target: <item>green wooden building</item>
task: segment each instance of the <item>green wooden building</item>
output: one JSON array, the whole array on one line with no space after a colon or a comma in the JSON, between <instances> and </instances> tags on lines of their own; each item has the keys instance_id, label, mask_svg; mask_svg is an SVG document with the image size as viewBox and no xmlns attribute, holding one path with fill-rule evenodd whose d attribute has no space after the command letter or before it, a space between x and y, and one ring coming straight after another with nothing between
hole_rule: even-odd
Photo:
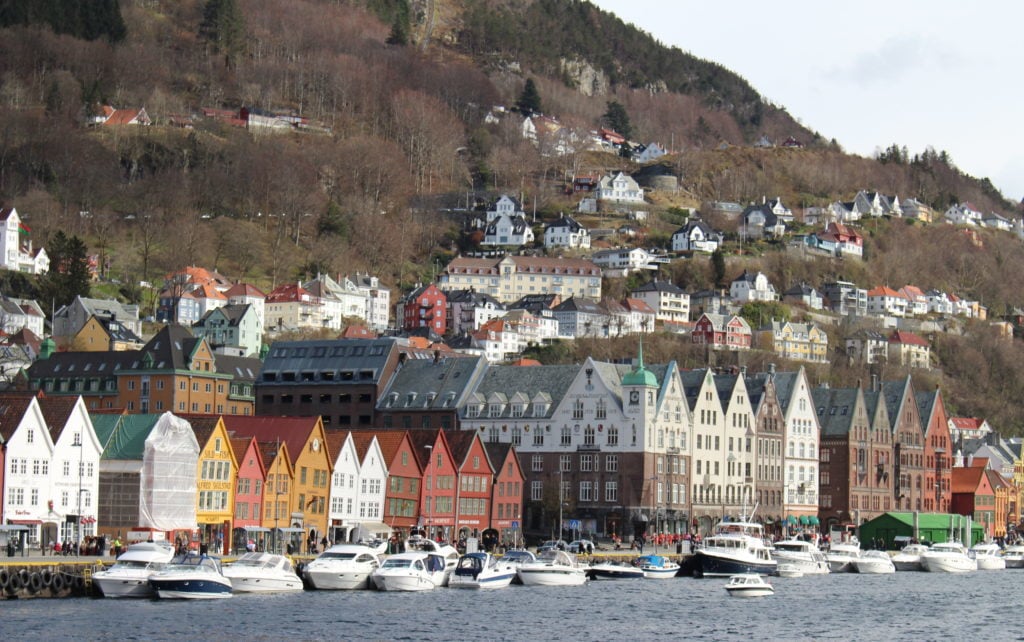
<instances>
[{"instance_id":1,"label":"green wooden building","mask_svg":"<svg viewBox=\"0 0 1024 642\"><path fill-rule=\"evenodd\" d=\"M858 537L866 549L881 538L887 550L898 550L912 538L922 542L938 543L955 539L969 546L984 540L984 526L976 522L970 523L970 531L969 538L967 531L969 522L968 517L957 514L899 512L888 512L860 525Z\"/></svg>"}]
</instances>

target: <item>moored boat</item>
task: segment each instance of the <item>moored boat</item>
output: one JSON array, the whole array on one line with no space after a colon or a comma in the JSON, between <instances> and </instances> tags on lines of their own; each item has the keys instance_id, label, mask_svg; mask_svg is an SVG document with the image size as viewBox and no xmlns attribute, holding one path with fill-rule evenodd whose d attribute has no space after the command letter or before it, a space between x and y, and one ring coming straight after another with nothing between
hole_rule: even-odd
<instances>
[{"instance_id":1,"label":"moored boat","mask_svg":"<svg viewBox=\"0 0 1024 642\"><path fill-rule=\"evenodd\" d=\"M1012 545L1003 550L1002 555L1007 569L1015 569L1024 568L1024 545L1018 545Z\"/></svg>"},{"instance_id":2,"label":"moored boat","mask_svg":"<svg viewBox=\"0 0 1024 642\"><path fill-rule=\"evenodd\" d=\"M746 573L754 573L762 575L770 575L776 573L777 563L764 541L763 527L760 523L745 521L733 521L717 523L714 534L704 539L694 556L694 575L699 576L724 577Z\"/></svg>"},{"instance_id":3,"label":"moored boat","mask_svg":"<svg viewBox=\"0 0 1024 642\"><path fill-rule=\"evenodd\" d=\"M645 576L643 569L637 566L623 562L601 562L603 563L594 564L586 568L586 573L590 579L641 579Z\"/></svg>"},{"instance_id":4,"label":"moored boat","mask_svg":"<svg viewBox=\"0 0 1024 642\"><path fill-rule=\"evenodd\" d=\"M516 576L518 570L509 562L504 562L485 552L474 552L461 556L449 580L448 586L454 588L473 588L484 589L503 588L508 586Z\"/></svg>"},{"instance_id":5,"label":"moored boat","mask_svg":"<svg viewBox=\"0 0 1024 642\"><path fill-rule=\"evenodd\" d=\"M385 559L382 565L370 576L378 591L426 591L442 586L446 580L446 560L440 553L419 551L396 554Z\"/></svg>"},{"instance_id":6,"label":"moored boat","mask_svg":"<svg viewBox=\"0 0 1024 642\"><path fill-rule=\"evenodd\" d=\"M644 579L667 579L676 577L680 569L680 565L661 555L645 555L637 558L636 564L643 572Z\"/></svg>"},{"instance_id":7,"label":"moored boat","mask_svg":"<svg viewBox=\"0 0 1024 642\"><path fill-rule=\"evenodd\" d=\"M555 549L546 551L539 555L536 561L520 565L518 575L523 585L552 586L575 586L584 584L587 580L586 569L578 564L575 556L560 550Z\"/></svg>"},{"instance_id":8,"label":"moored boat","mask_svg":"<svg viewBox=\"0 0 1024 642\"><path fill-rule=\"evenodd\" d=\"M887 574L896 572L895 566L890 556L885 551L871 550L856 558L851 563L857 573L864 574Z\"/></svg>"},{"instance_id":9,"label":"moored boat","mask_svg":"<svg viewBox=\"0 0 1024 642\"><path fill-rule=\"evenodd\" d=\"M924 569L921 564L921 555L929 550L927 546L921 544L913 543L905 546L895 555L891 559L897 571L923 571Z\"/></svg>"},{"instance_id":10,"label":"moored boat","mask_svg":"<svg viewBox=\"0 0 1024 642\"><path fill-rule=\"evenodd\" d=\"M442 584L443 586L447 586L450 577L460 559L460 555L455 547L448 544L443 544L431 539L423 537L419 535L413 535L405 541L405 552L426 552L438 554L444 558L445 562L445 573Z\"/></svg>"},{"instance_id":11,"label":"moored boat","mask_svg":"<svg viewBox=\"0 0 1024 642\"><path fill-rule=\"evenodd\" d=\"M234 592L286 592L303 590L303 581L295 572L290 560L286 556L263 552L250 552L245 554L235 562L224 567L223 573L230 581Z\"/></svg>"},{"instance_id":12,"label":"moored boat","mask_svg":"<svg viewBox=\"0 0 1024 642\"><path fill-rule=\"evenodd\" d=\"M523 564L535 562L537 558L532 552L524 549L513 549L505 552L499 559L500 562L510 564L516 572L513 583L518 584L522 584L518 574L518 568Z\"/></svg>"},{"instance_id":13,"label":"moored boat","mask_svg":"<svg viewBox=\"0 0 1024 642\"><path fill-rule=\"evenodd\" d=\"M777 566L777 574L779 577L790 578L798 578L804 575L803 571L794 565L782 563Z\"/></svg>"},{"instance_id":14,"label":"moored boat","mask_svg":"<svg viewBox=\"0 0 1024 642\"><path fill-rule=\"evenodd\" d=\"M363 545L355 544L339 544L330 547L314 560L307 564L304 570L304 576L315 589L338 590L363 589L370 588L370 576L381 564L380 556L375 550Z\"/></svg>"},{"instance_id":15,"label":"moored boat","mask_svg":"<svg viewBox=\"0 0 1024 642\"><path fill-rule=\"evenodd\" d=\"M1006 560L1000 555L1001 549L998 544L991 542L981 542L971 547L969 554L976 562L978 570L1002 570L1006 568Z\"/></svg>"},{"instance_id":16,"label":"moored boat","mask_svg":"<svg viewBox=\"0 0 1024 642\"><path fill-rule=\"evenodd\" d=\"M830 546L826 556L831 572L835 573L840 572L853 572L852 562L862 555L859 543L855 538L847 542L834 542Z\"/></svg>"},{"instance_id":17,"label":"moored boat","mask_svg":"<svg viewBox=\"0 0 1024 642\"><path fill-rule=\"evenodd\" d=\"M963 573L977 570L977 563L968 556L966 549L958 542L953 541L935 544L927 551L921 555L921 564L924 570L930 572Z\"/></svg>"},{"instance_id":18,"label":"moored boat","mask_svg":"<svg viewBox=\"0 0 1024 642\"><path fill-rule=\"evenodd\" d=\"M830 574L830 565L824 554L811 542L798 539L790 539L776 542L773 547L772 555L779 564L785 564L796 568L806 575L813 574Z\"/></svg>"},{"instance_id":19,"label":"moored boat","mask_svg":"<svg viewBox=\"0 0 1024 642\"><path fill-rule=\"evenodd\" d=\"M190 553L176 557L160 571L150 576L148 581L160 599L210 599L231 597L232 585L230 580L223 575L219 559L205 555Z\"/></svg>"},{"instance_id":20,"label":"moored boat","mask_svg":"<svg viewBox=\"0 0 1024 642\"><path fill-rule=\"evenodd\" d=\"M104 596L114 598L123 597L146 598L155 596L154 590L148 582L149 577L163 569L174 556L174 549L168 544L149 542L140 542L129 546L127 551L119 557L111 568L92 574L92 580Z\"/></svg>"},{"instance_id":21,"label":"moored boat","mask_svg":"<svg viewBox=\"0 0 1024 642\"><path fill-rule=\"evenodd\" d=\"M774 587L765 578L758 574L749 573L730 576L728 583L724 587L730 596L737 597L762 597L774 594Z\"/></svg>"}]
</instances>

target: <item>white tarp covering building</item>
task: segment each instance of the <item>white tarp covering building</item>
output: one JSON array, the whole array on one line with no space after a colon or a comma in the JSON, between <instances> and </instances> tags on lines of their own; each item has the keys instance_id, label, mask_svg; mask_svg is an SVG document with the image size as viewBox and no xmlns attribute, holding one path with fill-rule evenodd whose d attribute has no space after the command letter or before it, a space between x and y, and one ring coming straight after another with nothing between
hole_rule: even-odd
<instances>
[{"instance_id":1,"label":"white tarp covering building","mask_svg":"<svg viewBox=\"0 0 1024 642\"><path fill-rule=\"evenodd\" d=\"M145 441L141 486L139 526L161 530L192 529L196 527L197 468L200 448L189 422L168 412L162 415Z\"/></svg>"}]
</instances>

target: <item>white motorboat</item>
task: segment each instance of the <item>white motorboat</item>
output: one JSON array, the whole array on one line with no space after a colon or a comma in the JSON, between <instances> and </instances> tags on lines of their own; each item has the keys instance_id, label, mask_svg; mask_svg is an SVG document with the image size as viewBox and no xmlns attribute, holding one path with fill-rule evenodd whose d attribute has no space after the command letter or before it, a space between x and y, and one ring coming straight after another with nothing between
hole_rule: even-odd
<instances>
[{"instance_id":1,"label":"white motorboat","mask_svg":"<svg viewBox=\"0 0 1024 642\"><path fill-rule=\"evenodd\" d=\"M282 555L262 552L250 552L245 554L235 562L224 567L223 573L231 582L232 590L236 592L283 592L303 590L303 581L295 572L290 560Z\"/></svg>"},{"instance_id":2,"label":"white motorboat","mask_svg":"<svg viewBox=\"0 0 1024 642\"><path fill-rule=\"evenodd\" d=\"M585 567L579 565L574 556L564 551L557 550L548 550L539 555L535 562L521 564L518 570L518 575L523 585L556 586L573 586L585 584L587 577Z\"/></svg>"},{"instance_id":3,"label":"white motorboat","mask_svg":"<svg viewBox=\"0 0 1024 642\"><path fill-rule=\"evenodd\" d=\"M935 544L927 551L921 555L921 564L924 570L930 572L938 572L957 573L974 571L978 569L975 560L969 557L966 550L961 543L954 541Z\"/></svg>"},{"instance_id":4,"label":"white motorboat","mask_svg":"<svg viewBox=\"0 0 1024 642\"><path fill-rule=\"evenodd\" d=\"M637 558L636 564L643 572L644 579L667 579L676 577L680 569L680 565L663 556L657 555L645 555Z\"/></svg>"},{"instance_id":5,"label":"white motorboat","mask_svg":"<svg viewBox=\"0 0 1024 642\"><path fill-rule=\"evenodd\" d=\"M205 555L200 555L193 552L176 557L160 571L150 576L148 581L158 596L163 599L203 599L228 598L232 596L232 585L230 580L223 575L219 559Z\"/></svg>"},{"instance_id":6,"label":"white motorboat","mask_svg":"<svg viewBox=\"0 0 1024 642\"><path fill-rule=\"evenodd\" d=\"M969 556L975 560L978 570L1004 570L1007 566L1006 561L1001 555L1001 549L998 544L991 542L980 542L972 546L969 552Z\"/></svg>"},{"instance_id":7,"label":"white motorboat","mask_svg":"<svg viewBox=\"0 0 1024 642\"><path fill-rule=\"evenodd\" d=\"M1024 545L1011 545L1002 551L1002 556L1008 569L1015 569L1024 568Z\"/></svg>"},{"instance_id":8,"label":"white motorboat","mask_svg":"<svg viewBox=\"0 0 1024 642\"><path fill-rule=\"evenodd\" d=\"M831 572L835 573L840 572L853 572L852 562L861 556L862 552L859 543L855 538L850 541L844 542L833 542L830 546L826 556Z\"/></svg>"},{"instance_id":9,"label":"white motorboat","mask_svg":"<svg viewBox=\"0 0 1024 642\"><path fill-rule=\"evenodd\" d=\"M922 571L924 570L921 564L921 555L929 550L927 546L920 544L908 544L902 548L900 552L895 555L891 558L897 571Z\"/></svg>"},{"instance_id":10,"label":"white motorboat","mask_svg":"<svg viewBox=\"0 0 1024 642\"><path fill-rule=\"evenodd\" d=\"M774 588L765 578L758 574L752 573L745 573L731 576L725 588L729 595L735 597L760 597L774 595Z\"/></svg>"},{"instance_id":11,"label":"white motorboat","mask_svg":"<svg viewBox=\"0 0 1024 642\"><path fill-rule=\"evenodd\" d=\"M885 551L871 550L856 558L851 563L857 573L864 574L887 574L896 572L896 568L890 556Z\"/></svg>"},{"instance_id":12,"label":"white motorboat","mask_svg":"<svg viewBox=\"0 0 1024 642\"><path fill-rule=\"evenodd\" d=\"M474 552L461 556L449 580L449 587L456 588L473 588L486 589L507 587L517 575L517 567L510 562L501 560L486 552Z\"/></svg>"},{"instance_id":13,"label":"white motorboat","mask_svg":"<svg viewBox=\"0 0 1024 642\"><path fill-rule=\"evenodd\" d=\"M635 565L621 562L606 561L597 564L593 564L586 568L587 575L591 579L643 579L644 575L644 570Z\"/></svg>"},{"instance_id":14,"label":"white motorboat","mask_svg":"<svg viewBox=\"0 0 1024 642\"><path fill-rule=\"evenodd\" d=\"M752 573L770 575L776 573L777 563L773 557L770 549L764 542L763 526L759 523L744 521L730 521L717 524L714 534L705 539L695 553L694 576L728 577L737 574Z\"/></svg>"},{"instance_id":15,"label":"white motorboat","mask_svg":"<svg viewBox=\"0 0 1024 642\"><path fill-rule=\"evenodd\" d=\"M535 562L537 558L532 552L524 549L513 549L505 552L498 561L510 564L516 571L516 575L513 580L513 583L522 584L518 574L518 569L522 564Z\"/></svg>"},{"instance_id":16,"label":"white motorboat","mask_svg":"<svg viewBox=\"0 0 1024 642\"><path fill-rule=\"evenodd\" d=\"M141 542L132 545L117 559L111 568L94 573L91 578L105 597L131 597L148 598L154 596L154 591L147 581L151 575L161 570L174 556L174 549L170 544L149 542Z\"/></svg>"},{"instance_id":17,"label":"white motorboat","mask_svg":"<svg viewBox=\"0 0 1024 642\"><path fill-rule=\"evenodd\" d=\"M405 552L427 552L439 554L445 559L445 575L442 586L447 586L450 577L460 559L460 555L455 547L447 544L442 544L435 541L418 535L414 535L405 541Z\"/></svg>"},{"instance_id":18,"label":"white motorboat","mask_svg":"<svg viewBox=\"0 0 1024 642\"><path fill-rule=\"evenodd\" d=\"M798 539L790 539L777 542L774 545L772 554L779 564L785 564L796 568L806 575L813 574L830 574L830 565L824 554L820 551L814 543Z\"/></svg>"},{"instance_id":19,"label":"white motorboat","mask_svg":"<svg viewBox=\"0 0 1024 642\"><path fill-rule=\"evenodd\" d=\"M777 573L779 577L790 578L796 578L803 577L804 574L802 570L795 566L790 564L779 564L777 568Z\"/></svg>"},{"instance_id":20,"label":"white motorboat","mask_svg":"<svg viewBox=\"0 0 1024 642\"><path fill-rule=\"evenodd\" d=\"M385 591L421 591L430 590L444 585L446 576L446 561L443 555L433 552L406 552L387 557L383 563L370 577L378 590Z\"/></svg>"},{"instance_id":21,"label":"white motorboat","mask_svg":"<svg viewBox=\"0 0 1024 642\"><path fill-rule=\"evenodd\" d=\"M366 589L371 587L370 576L381 564L381 557L375 550L363 545L355 544L339 544L330 547L318 557L305 566L304 575L313 587L317 589L335 590Z\"/></svg>"}]
</instances>

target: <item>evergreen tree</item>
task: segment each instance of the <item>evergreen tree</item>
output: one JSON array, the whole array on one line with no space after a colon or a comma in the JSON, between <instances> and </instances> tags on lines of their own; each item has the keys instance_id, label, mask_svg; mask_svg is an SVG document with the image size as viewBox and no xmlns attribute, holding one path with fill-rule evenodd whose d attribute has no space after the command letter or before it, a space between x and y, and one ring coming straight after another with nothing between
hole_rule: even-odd
<instances>
[{"instance_id":1,"label":"evergreen tree","mask_svg":"<svg viewBox=\"0 0 1024 642\"><path fill-rule=\"evenodd\" d=\"M404 46L408 44L408 34L406 25L402 18L396 16L395 20L393 21L391 31L386 41L386 43L392 45Z\"/></svg>"},{"instance_id":2,"label":"evergreen tree","mask_svg":"<svg viewBox=\"0 0 1024 642\"><path fill-rule=\"evenodd\" d=\"M540 114L542 111L541 99L536 86L532 78L526 80L526 82L520 97L515 106L520 111L527 115Z\"/></svg>"},{"instance_id":3,"label":"evergreen tree","mask_svg":"<svg viewBox=\"0 0 1024 642\"><path fill-rule=\"evenodd\" d=\"M632 132L631 125L629 117L624 107L616 101L607 102L607 110L602 118L609 128L620 134L627 139L631 138Z\"/></svg>"},{"instance_id":4,"label":"evergreen tree","mask_svg":"<svg viewBox=\"0 0 1024 642\"><path fill-rule=\"evenodd\" d=\"M226 67L233 68L245 48L246 32L245 20L236 0L207 0L203 12L203 19L199 27L199 36L210 44L214 50L223 55Z\"/></svg>"},{"instance_id":5,"label":"evergreen tree","mask_svg":"<svg viewBox=\"0 0 1024 642\"><path fill-rule=\"evenodd\" d=\"M713 282L716 287L721 287L724 280L726 268L725 259L724 255L720 249L716 249L711 255L710 259L712 268L712 274Z\"/></svg>"},{"instance_id":6,"label":"evergreen tree","mask_svg":"<svg viewBox=\"0 0 1024 642\"><path fill-rule=\"evenodd\" d=\"M91 276L88 265L87 249L85 243L76 236L69 237L62 231L58 231L47 248L47 253L50 259L50 268L48 273L41 278L39 285L40 300L44 303L52 303L57 309L72 302L76 296L88 296L90 290Z\"/></svg>"}]
</instances>

